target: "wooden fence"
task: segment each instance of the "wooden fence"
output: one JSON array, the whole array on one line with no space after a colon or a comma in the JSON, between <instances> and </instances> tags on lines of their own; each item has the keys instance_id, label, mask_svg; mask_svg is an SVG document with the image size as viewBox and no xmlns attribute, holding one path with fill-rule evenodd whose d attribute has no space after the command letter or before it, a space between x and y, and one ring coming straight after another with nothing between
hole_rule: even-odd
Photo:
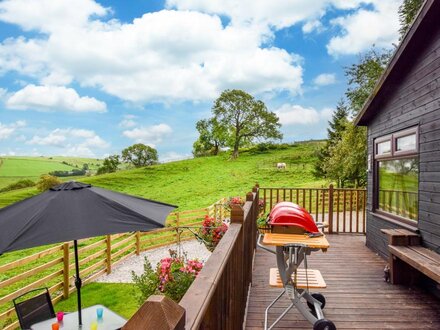
<instances>
[{"instance_id":1,"label":"wooden fence","mask_svg":"<svg viewBox=\"0 0 440 330\"><path fill-rule=\"evenodd\" d=\"M264 187L260 188L260 196L264 201L264 213L267 214L277 202L286 201L293 202L308 210L312 215L316 221L325 222L329 223L328 233L365 233L366 227L366 189L347 189L335 188L331 184L328 188L270 188Z\"/></svg>"},{"instance_id":2,"label":"wooden fence","mask_svg":"<svg viewBox=\"0 0 440 330\"><path fill-rule=\"evenodd\" d=\"M252 278L253 258L256 246L256 221L259 212L258 203L258 189L254 188L253 193L247 193L245 207L233 207L231 214L231 225L195 280L182 299L179 304L169 301L164 305L164 301L152 295L128 322L124 329L130 330L135 329L157 329L161 328L178 329L242 329L245 315L248 293ZM164 327L163 311L166 310L167 325Z\"/></svg>"},{"instance_id":3,"label":"wooden fence","mask_svg":"<svg viewBox=\"0 0 440 330\"><path fill-rule=\"evenodd\" d=\"M229 215L223 206L225 200L223 199L204 209L192 210L171 213L167 219L165 228L149 232L140 232L110 235L79 241L80 273L84 285L102 275L111 273L113 267L133 255L151 249L194 238L191 232L178 230L183 226L199 226L206 215L214 216L222 219ZM75 290L73 273L75 265L74 265L73 242L47 247L31 255L23 257L11 262L0 265L0 329L14 329L18 327L15 311L11 301L18 296L32 289L44 286L48 287L54 303L69 296Z\"/></svg>"}]
</instances>

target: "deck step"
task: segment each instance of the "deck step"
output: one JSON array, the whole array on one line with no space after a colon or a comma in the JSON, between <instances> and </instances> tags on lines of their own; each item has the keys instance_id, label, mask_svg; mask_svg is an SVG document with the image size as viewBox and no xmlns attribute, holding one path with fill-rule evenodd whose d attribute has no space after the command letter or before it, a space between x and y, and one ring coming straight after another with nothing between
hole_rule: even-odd
<instances>
[{"instance_id":1,"label":"deck step","mask_svg":"<svg viewBox=\"0 0 440 330\"><path fill-rule=\"evenodd\" d=\"M303 288L301 289L310 288L326 288L326 284L319 270L307 269L307 277L305 269L298 269L297 274L297 288ZM269 282L270 286L275 287L279 287L279 288L283 287L279 274L278 268L270 268L270 278ZM292 274L292 280L294 280L294 274Z\"/></svg>"}]
</instances>

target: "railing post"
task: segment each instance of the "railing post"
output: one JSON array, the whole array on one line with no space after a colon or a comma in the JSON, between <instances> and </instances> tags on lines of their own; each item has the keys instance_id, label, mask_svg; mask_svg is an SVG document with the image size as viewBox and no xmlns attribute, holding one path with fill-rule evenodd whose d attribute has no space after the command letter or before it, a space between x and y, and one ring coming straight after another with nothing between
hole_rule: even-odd
<instances>
[{"instance_id":1,"label":"railing post","mask_svg":"<svg viewBox=\"0 0 440 330\"><path fill-rule=\"evenodd\" d=\"M170 330L185 330L185 309L169 298L164 296L151 295L139 309L127 322L122 328L124 330L135 330L140 329L153 330L157 329Z\"/></svg>"},{"instance_id":2,"label":"railing post","mask_svg":"<svg viewBox=\"0 0 440 330\"><path fill-rule=\"evenodd\" d=\"M238 205L232 205L231 210L231 223L243 223L244 211L242 207Z\"/></svg>"},{"instance_id":3,"label":"railing post","mask_svg":"<svg viewBox=\"0 0 440 330\"><path fill-rule=\"evenodd\" d=\"M107 274L110 274L111 272L111 235L107 235L106 240L106 270Z\"/></svg>"},{"instance_id":4,"label":"railing post","mask_svg":"<svg viewBox=\"0 0 440 330\"><path fill-rule=\"evenodd\" d=\"M137 231L136 234L136 255L139 255L140 253L140 231Z\"/></svg>"},{"instance_id":5,"label":"railing post","mask_svg":"<svg viewBox=\"0 0 440 330\"><path fill-rule=\"evenodd\" d=\"M328 219L329 223L329 234L332 234L333 232L333 184L330 184L329 189L329 207L328 209L329 215Z\"/></svg>"},{"instance_id":6,"label":"railing post","mask_svg":"<svg viewBox=\"0 0 440 330\"><path fill-rule=\"evenodd\" d=\"M69 288L70 284L69 277L70 262L69 257L69 243L64 243L63 246L63 294L63 298L66 299L69 297Z\"/></svg>"}]
</instances>

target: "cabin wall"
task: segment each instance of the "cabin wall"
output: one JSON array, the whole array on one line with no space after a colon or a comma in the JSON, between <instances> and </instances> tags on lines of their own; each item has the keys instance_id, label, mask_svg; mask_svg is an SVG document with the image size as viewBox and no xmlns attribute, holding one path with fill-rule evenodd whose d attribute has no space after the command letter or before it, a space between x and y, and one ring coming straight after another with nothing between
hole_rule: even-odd
<instances>
[{"instance_id":1,"label":"cabin wall","mask_svg":"<svg viewBox=\"0 0 440 330\"><path fill-rule=\"evenodd\" d=\"M416 55L409 59L402 60L405 64L404 68L400 68L391 81L387 86L386 94L387 98L386 102L382 102L380 109L375 109L376 113L368 124L368 152L373 158L373 142L375 138L418 125L419 129L419 212L418 228L423 240L423 245L440 253L440 24L435 24L438 26L424 46L417 48ZM385 258L388 254L386 236L379 231L383 228L408 228L386 220L374 213L373 206L373 170L368 175L367 230L367 246Z\"/></svg>"}]
</instances>

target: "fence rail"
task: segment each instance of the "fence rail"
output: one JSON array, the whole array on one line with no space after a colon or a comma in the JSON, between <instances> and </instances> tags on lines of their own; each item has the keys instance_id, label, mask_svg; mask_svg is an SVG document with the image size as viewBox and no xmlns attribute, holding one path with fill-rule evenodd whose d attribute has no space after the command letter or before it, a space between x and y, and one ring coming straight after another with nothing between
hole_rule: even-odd
<instances>
[{"instance_id":1,"label":"fence rail","mask_svg":"<svg viewBox=\"0 0 440 330\"><path fill-rule=\"evenodd\" d=\"M260 188L260 196L264 201L264 213L267 214L277 202L288 201L293 202L308 210L316 221L329 222L328 233L365 233L366 227L366 189L350 189L334 188L331 184L328 188L276 188L264 187Z\"/></svg>"},{"instance_id":2,"label":"fence rail","mask_svg":"<svg viewBox=\"0 0 440 330\"><path fill-rule=\"evenodd\" d=\"M206 215L213 216L223 219L230 214L222 207L226 199L222 199L207 208L170 213L166 221L166 227L155 231L109 235L90 239L79 240L80 274L85 285L102 275L111 273L113 267L133 255L148 250L194 238L192 233L179 231L178 228L182 226L199 226ZM48 287L54 303L69 296L75 290L73 273L74 267L73 243L62 243L42 250L14 261L0 265L0 329L10 330L18 327L14 308L11 300L32 289L44 286Z\"/></svg>"}]
</instances>

